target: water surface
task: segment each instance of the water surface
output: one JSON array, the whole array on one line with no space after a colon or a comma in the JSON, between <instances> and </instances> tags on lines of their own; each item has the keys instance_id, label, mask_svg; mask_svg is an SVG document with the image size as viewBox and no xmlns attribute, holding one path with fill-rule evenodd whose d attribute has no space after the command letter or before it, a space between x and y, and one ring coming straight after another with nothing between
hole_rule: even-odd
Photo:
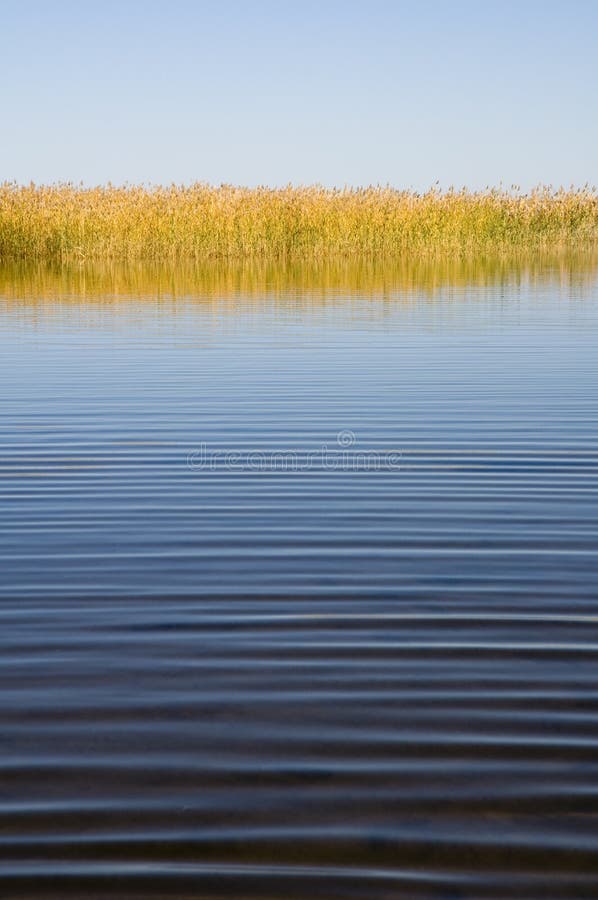
<instances>
[{"instance_id":1,"label":"water surface","mask_svg":"<svg viewBox=\"0 0 598 900\"><path fill-rule=\"evenodd\" d=\"M144 896L376 898L594 897L598 891L598 268L590 257L526 261L301 267L5 267L0 270L0 718L0 893L4 896Z\"/></svg>"}]
</instances>

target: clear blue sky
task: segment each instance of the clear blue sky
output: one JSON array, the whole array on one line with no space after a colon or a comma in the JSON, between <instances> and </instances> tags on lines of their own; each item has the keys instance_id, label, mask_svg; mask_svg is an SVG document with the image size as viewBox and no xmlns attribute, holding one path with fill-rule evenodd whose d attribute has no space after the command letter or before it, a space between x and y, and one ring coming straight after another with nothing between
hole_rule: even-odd
<instances>
[{"instance_id":1,"label":"clear blue sky","mask_svg":"<svg viewBox=\"0 0 598 900\"><path fill-rule=\"evenodd\" d=\"M44 0L0 0L0 180L112 182L228 182L246 184L322 183L328 185L383 183L421 189L439 180L442 186L519 183L524 189L539 182L566 184L598 181L598 0L528 0L493 2L461 0L362 0L293 0L213 0L116 0Z\"/></svg>"}]
</instances>

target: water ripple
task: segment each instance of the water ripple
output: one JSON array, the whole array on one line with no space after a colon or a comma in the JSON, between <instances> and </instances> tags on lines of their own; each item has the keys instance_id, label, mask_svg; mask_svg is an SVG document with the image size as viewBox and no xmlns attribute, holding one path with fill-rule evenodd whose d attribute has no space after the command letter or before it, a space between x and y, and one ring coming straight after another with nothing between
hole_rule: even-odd
<instances>
[{"instance_id":1,"label":"water ripple","mask_svg":"<svg viewBox=\"0 0 598 900\"><path fill-rule=\"evenodd\" d=\"M81 274L0 274L0 375L2 379L0 465L0 895L5 896L340 898L594 898L598 890L598 364L598 296L595 275L579 264L563 283L561 270L476 270L460 281L361 288L244 288L247 294L182 291L178 299L153 296L150 280L119 281L119 296L78 295ZM114 276L104 273L96 284L116 291Z\"/></svg>"}]
</instances>

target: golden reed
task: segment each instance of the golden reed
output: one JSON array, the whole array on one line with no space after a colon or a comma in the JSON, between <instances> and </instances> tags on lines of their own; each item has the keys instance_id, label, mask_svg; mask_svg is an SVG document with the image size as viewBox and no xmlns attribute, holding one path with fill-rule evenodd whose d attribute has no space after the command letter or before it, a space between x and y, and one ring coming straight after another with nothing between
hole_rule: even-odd
<instances>
[{"instance_id":1,"label":"golden reed","mask_svg":"<svg viewBox=\"0 0 598 900\"><path fill-rule=\"evenodd\" d=\"M525 194L499 189L476 192L433 189L422 194L384 187L326 189L321 187L247 188L202 185L159 187L130 186L86 188L69 184L44 186L0 184L0 260L148 260L321 259L346 256L395 257L403 255L453 255L588 247L598 240L598 195L595 188L568 189L539 188Z\"/></svg>"}]
</instances>

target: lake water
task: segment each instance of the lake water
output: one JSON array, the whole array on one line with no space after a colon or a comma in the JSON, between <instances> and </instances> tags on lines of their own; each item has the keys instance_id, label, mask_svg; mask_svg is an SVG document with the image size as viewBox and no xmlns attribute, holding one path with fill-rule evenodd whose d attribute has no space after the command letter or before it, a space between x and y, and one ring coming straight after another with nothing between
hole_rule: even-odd
<instances>
[{"instance_id":1,"label":"lake water","mask_svg":"<svg viewBox=\"0 0 598 900\"><path fill-rule=\"evenodd\" d=\"M285 898L375 898L596 897L598 888L598 265L595 259L380 267L347 264L309 269L3 268L0 272L0 895Z\"/></svg>"}]
</instances>

